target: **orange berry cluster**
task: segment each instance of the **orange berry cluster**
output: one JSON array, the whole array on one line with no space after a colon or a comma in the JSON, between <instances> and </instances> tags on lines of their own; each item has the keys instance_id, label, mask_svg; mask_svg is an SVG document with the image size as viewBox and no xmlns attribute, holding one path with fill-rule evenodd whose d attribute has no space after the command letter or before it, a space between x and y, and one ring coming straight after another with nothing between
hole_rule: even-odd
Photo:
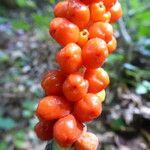
<instances>
[{"instance_id":1,"label":"orange berry cluster","mask_svg":"<svg viewBox=\"0 0 150 150\"><path fill-rule=\"evenodd\" d=\"M49 140L54 139L61 147L68 147L75 145L75 150L97 150L98 140L96 136L86 131L84 123L91 121L99 116L102 111L102 103L105 98L105 89L109 84L109 77L106 71L101 68L109 54L115 51L117 43L115 38L113 35L113 29L111 24L119 19L122 15L122 9L120 3L116 0L69 0L60 2L55 6L54 11L55 18L50 22L49 34L63 47L56 55L56 60L59 66L59 70L49 70L43 77L41 84L46 96L40 100L36 111L36 115L39 120L35 127L35 131L38 137L42 140Z\"/></svg>"}]
</instances>

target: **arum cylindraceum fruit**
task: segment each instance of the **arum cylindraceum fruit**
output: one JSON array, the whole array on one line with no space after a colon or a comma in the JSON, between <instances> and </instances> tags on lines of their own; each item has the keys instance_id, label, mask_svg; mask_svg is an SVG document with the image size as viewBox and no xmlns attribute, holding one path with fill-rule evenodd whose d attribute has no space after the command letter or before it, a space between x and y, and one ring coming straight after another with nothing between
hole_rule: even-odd
<instances>
[{"instance_id":1,"label":"arum cylindraceum fruit","mask_svg":"<svg viewBox=\"0 0 150 150\"><path fill-rule=\"evenodd\" d=\"M41 85L45 93L45 97L40 100L36 111L36 115L40 121L35 126L35 131L39 139L46 141L52 141L51 149L56 150L69 150L73 149L78 150L98 150L98 137L92 133L88 132L85 123L93 120L101 115L102 111L102 103L105 99L106 94L105 90L110 82L108 74L102 67L107 57L114 52L117 46L116 40L113 34L113 28L111 24L117 21L122 15L122 9L118 0L68 0L66 1L62 1L57 3L54 8L54 12L55 18L50 22L49 31L50 34L62 47L56 55L56 61L59 66L59 70L48 70L43 76L41 83Z\"/></svg>"}]
</instances>

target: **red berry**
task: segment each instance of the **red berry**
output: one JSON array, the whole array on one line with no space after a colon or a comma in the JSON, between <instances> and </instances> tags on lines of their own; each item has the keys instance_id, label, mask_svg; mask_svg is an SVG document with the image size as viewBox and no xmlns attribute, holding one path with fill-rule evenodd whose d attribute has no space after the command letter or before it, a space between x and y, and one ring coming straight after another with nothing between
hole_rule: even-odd
<instances>
[{"instance_id":1,"label":"red berry","mask_svg":"<svg viewBox=\"0 0 150 150\"><path fill-rule=\"evenodd\" d=\"M90 17L90 12L89 7L84 4L81 1L77 0L69 0L68 3L68 8L67 13L68 17L67 18L72 22L75 24L81 29L85 28L89 21Z\"/></svg>"},{"instance_id":2,"label":"red berry","mask_svg":"<svg viewBox=\"0 0 150 150\"><path fill-rule=\"evenodd\" d=\"M43 122L39 122L35 125L34 129L38 138L45 141L46 140L51 140L53 137L53 129L54 123L49 122L51 123Z\"/></svg>"},{"instance_id":3,"label":"red berry","mask_svg":"<svg viewBox=\"0 0 150 150\"><path fill-rule=\"evenodd\" d=\"M103 22L97 22L93 24L92 24L89 29L89 38L96 38L97 37L102 39L106 41L106 42L110 41L111 38L113 34L113 29L111 24Z\"/></svg>"},{"instance_id":4,"label":"red berry","mask_svg":"<svg viewBox=\"0 0 150 150\"><path fill-rule=\"evenodd\" d=\"M58 143L60 146L64 147L68 147L72 145L80 136L82 133L83 129L83 125L77 121L73 115L69 115L65 117L60 119L55 123L54 128L54 138Z\"/></svg>"},{"instance_id":5,"label":"red berry","mask_svg":"<svg viewBox=\"0 0 150 150\"><path fill-rule=\"evenodd\" d=\"M105 60L108 55L108 51L106 43L104 40L98 38L94 38L94 39L89 40L84 46L82 50L82 53L83 65L89 69L96 68L102 66Z\"/></svg>"},{"instance_id":6,"label":"red berry","mask_svg":"<svg viewBox=\"0 0 150 150\"><path fill-rule=\"evenodd\" d=\"M87 94L83 99L75 103L74 108L74 109L73 113L78 120L82 122L88 122L94 119L95 118L96 118L100 115L102 111L102 107L101 102L99 99L99 97L94 94Z\"/></svg>"},{"instance_id":7,"label":"red berry","mask_svg":"<svg viewBox=\"0 0 150 150\"><path fill-rule=\"evenodd\" d=\"M76 25L64 18L56 18L52 20L50 24L50 27L49 32L52 37L60 44L64 46L69 43L72 42L77 42L79 38L79 29L77 25Z\"/></svg>"},{"instance_id":8,"label":"red berry","mask_svg":"<svg viewBox=\"0 0 150 150\"><path fill-rule=\"evenodd\" d=\"M71 110L71 106L70 105L64 98L57 96L46 96L48 97L44 97L41 101L40 99L36 112L36 114L39 119L39 120L47 122L52 121L56 119L58 119L67 115L70 114Z\"/></svg>"},{"instance_id":9,"label":"red berry","mask_svg":"<svg viewBox=\"0 0 150 150\"><path fill-rule=\"evenodd\" d=\"M96 69L92 69L86 70L85 75L85 79L88 80L89 84L89 92L93 93L97 93L101 91L107 87L110 81L109 82L109 77L107 73L104 69L100 68Z\"/></svg>"},{"instance_id":10,"label":"red berry","mask_svg":"<svg viewBox=\"0 0 150 150\"><path fill-rule=\"evenodd\" d=\"M117 1L114 6L111 7L110 12L111 14L111 18L110 22L113 23L117 21L117 20L121 18L122 14L123 14L121 4Z\"/></svg>"},{"instance_id":11,"label":"red berry","mask_svg":"<svg viewBox=\"0 0 150 150\"><path fill-rule=\"evenodd\" d=\"M60 67L64 72L64 73L68 74L73 73L78 71L82 65L82 59L81 52L82 52L80 47L76 44L74 43L70 43L68 44L63 48L59 51L56 57L56 59L58 63L60 66Z\"/></svg>"},{"instance_id":12,"label":"red berry","mask_svg":"<svg viewBox=\"0 0 150 150\"><path fill-rule=\"evenodd\" d=\"M77 74L72 74L70 75L69 75L67 79L65 81L63 85L63 91L65 96L69 101L73 102L81 100L86 94L88 90L88 84L87 80L84 79L81 75Z\"/></svg>"},{"instance_id":13,"label":"red berry","mask_svg":"<svg viewBox=\"0 0 150 150\"><path fill-rule=\"evenodd\" d=\"M61 71L57 70L51 70L49 71L44 75L42 80L41 85L44 90L46 95L57 95L55 94L60 95L62 92L62 85L65 79L65 77Z\"/></svg>"}]
</instances>

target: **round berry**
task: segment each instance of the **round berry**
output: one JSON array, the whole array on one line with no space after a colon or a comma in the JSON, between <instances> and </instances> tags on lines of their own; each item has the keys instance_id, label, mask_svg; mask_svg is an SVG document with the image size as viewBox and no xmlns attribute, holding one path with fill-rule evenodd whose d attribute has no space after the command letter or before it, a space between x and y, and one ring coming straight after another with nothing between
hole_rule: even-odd
<instances>
[{"instance_id":1,"label":"round berry","mask_svg":"<svg viewBox=\"0 0 150 150\"><path fill-rule=\"evenodd\" d=\"M111 24L103 22L97 22L93 24L92 24L89 29L89 38L96 38L97 37L102 39L106 41L106 42L110 41L111 38L113 34L113 28Z\"/></svg>"},{"instance_id":2,"label":"round berry","mask_svg":"<svg viewBox=\"0 0 150 150\"><path fill-rule=\"evenodd\" d=\"M102 110L102 106L98 96L94 95L96 94L89 94L91 93L88 94L81 100L75 103L74 108L74 109L73 113L78 120L82 122L88 122L94 119L95 118L96 118L101 114Z\"/></svg>"},{"instance_id":3,"label":"round berry","mask_svg":"<svg viewBox=\"0 0 150 150\"><path fill-rule=\"evenodd\" d=\"M114 36L112 36L112 38L107 44L108 49L109 53L110 54L114 52L116 50L117 46L117 42Z\"/></svg>"},{"instance_id":4,"label":"round berry","mask_svg":"<svg viewBox=\"0 0 150 150\"><path fill-rule=\"evenodd\" d=\"M97 68L103 65L103 64L105 60L108 55L108 49L105 41L99 38L93 38L95 39L90 39L84 46L82 50L82 53L83 65L89 69L96 68Z\"/></svg>"},{"instance_id":5,"label":"round berry","mask_svg":"<svg viewBox=\"0 0 150 150\"><path fill-rule=\"evenodd\" d=\"M54 123L49 122L51 123L43 122L39 122L35 125L34 129L36 134L38 138L44 141L47 140L51 140L53 137L53 129Z\"/></svg>"},{"instance_id":6,"label":"round berry","mask_svg":"<svg viewBox=\"0 0 150 150\"><path fill-rule=\"evenodd\" d=\"M95 3L92 3L90 6L90 10L91 16L90 16L92 21L96 22L99 21L104 21L103 18L104 15L106 11L106 9L103 3L104 2L99 2Z\"/></svg>"},{"instance_id":7,"label":"round berry","mask_svg":"<svg viewBox=\"0 0 150 150\"><path fill-rule=\"evenodd\" d=\"M103 90L95 94L99 97L99 98L101 102L104 102L106 95L106 94L105 90Z\"/></svg>"},{"instance_id":8,"label":"round berry","mask_svg":"<svg viewBox=\"0 0 150 150\"><path fill-rule=\"evenodd\" d=\"M82 65L82 57L81 52L82 52L80 47L76 44L74 43L70 43L68 44L57 53L56 58L57 61L60 66L60 67L64 73L68 74L73 73L78 71Z\"/></svg>"},{"instance_id":9,"label":"round berry","mask_svg":"<svg viewBox=\"0 0 150 150\"><path fill-rule=\"evenodd\" d=\"M99 143L97 136L90 132L85 132L85 133L81 135L81 136L75 143L75 150L97 150L98 146L98 141Z\"/></svg>"},{"instance_id":10,"label":"round berry","mask_svg":"<svg viewBox=\"0 0 150 150\"><path fill-rule=\"evenodd\" d=\"M85 73L85 76L84 76L87 81L88 79L89 84L89 88L88 91L92 93L96 93L99 92L104 89L108 86L110 81L109 78L108 74L107 73L104 69L100 68L96 69L87 69Z\"/></svg>"},{"instance_id":11,"label":"round berry","mask_svg":"<svg viewBox=\"0 0 150 150\"><path fill-rule=\"evenodd\" d=\"M67 16L68 2L69 1L61 1L57 3L54 8L54 13L55 17L61 17L66 18Z\"/></svg>"},{"instance_id":12,"label":"round berry","mask_svg":"<svg viewBox=\"0 0 150 150\"><path fill-rule=\"evenodd\" d=\"M66 19L64 18L56 18L52 20L50 24L50 27L49 32L52 37L60 44L63 46L64 46L69 43L71 42L75 42L76 43L78 41L79 37L79 30L78 26L72 23Z\"/></svg>"},{"instance_id":13,"label":"round berry","mask_svg":"<svg viewBox=\"0 0 150 150\"><path fill-rule=\"evenodd\" d=\"M65 96L69 101L73 102L81 100L86 94L88 90L88 84L87 80L84 79L81 75L77 74L72 74L70 75L69 75L67 79L65 81L63 85L63 92Z\"/></svg>"},{"instance_id":14,"label":"round berry","mask_svg":"<svg viewBox=\"0 0 150 150\"><path fill-rule=\"evenodd\" d=\"M123 14L121 4L117 1L114 6L111 7L110 12L111 14L111 18L110 22L113 23L117 21L117 20L121 18L122 14Z\"/></svg>"},{"instance_id":15,"label":"round berry","mask_svg":"<svg viewBox=\"0 0 150 150\"><path fill-rule=\"evenodd\" d=\"M39 119L39 120L47 122L57 119L58 119L67 115L70 114L71 110L71 106L70 105L64 98L57 96L46 96L48 97L44 97L41 101L40 99L36 112L36 114Z\"/></svg>"},{"instance_id":16,"label":"round berry","mask_svg":"<svg viewBox=\"0 0 150 150\"><path fill-rule=\"evenodd\" d=\"M49 95L60 95L62 92L62 85L65 79L65 77L61 71L57 70L51 70L49 71L44 75L42 80L41 85L44 90L46 95L48 96Z\"/></svg>"},{"instance_id":17,"label":"round berry","mask_svg":"<svg viewBox=\"0 0 150 150\"><path fill-rule=\"evenodd\" d=\"M81 29L85 28L88 23L90 19L90 12L89 7L84 4L78 0L69 0L68 3L68 8L67 13L68 17L67 18L72 22L75 24Z\"/></svg>"},{"instance_id":18,"label":"round berry","mask_svg":"<svg viewBox=\"0 0 150 150\"><path fill-rule=\"evenodd\" d=\"M87 42L89 37L89 33L87 29L82 29L84 30L80 31L80 34L79 39L77 43L80 47L83 47L86 43Z\"/></svg>"},{"instance_id":19,"label":"round berry","mask_svg":"<svg viewBox=\"0 0 150 150\"><path fill-rule=\"evenodd\" d=\"M118 1L116 0L101 0L104 4L107 9L109 9Z\"/></svg>"},{"instance_id":20,"label":"round berry","mask_svg":"<svg viewBox=\"0 0 150 150\"><path fill-rule=\"evenodd\" d=\"M64 147L68 147L72 145L80 136L82 133L83 129L83 125L77 121L73 115L69 115L65 117L60 119L55 123L54 128L53 134L54 132L54 138L60 146Z\"/></svg>"}]
</instances>

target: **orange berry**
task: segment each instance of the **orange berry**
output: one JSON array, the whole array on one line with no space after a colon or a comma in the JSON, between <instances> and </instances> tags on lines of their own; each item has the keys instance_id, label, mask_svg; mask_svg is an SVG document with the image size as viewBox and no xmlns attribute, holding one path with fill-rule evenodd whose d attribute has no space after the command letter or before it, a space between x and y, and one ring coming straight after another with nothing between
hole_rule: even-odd
<instances>
[{"instance_id":1,"label":"orange berry","mask_svg":"<svg viewBox=\"0 0 150 150\"><path fill-rule=\"evenodd\" d=\"M121 4L117 1L114 6L112 6L110 10L111 16L110 23L114 23L115 22L122 17L122 13L123 15Z\"/></svg>"},{"instance_id":2,"label":"orange berry","mask_svg":"<svg viewBox=\"0 0 150 150\"><path fill-rule=\"evenodd\" d=\"M55 6L54 9L54 13L55 17L61 17L66 18L67 16L67 15L68 1L60 1L62 2L58 2Z\"/></svg>"},{"instance_id":3,"label":"orange berry","mask_svg":"<svg viewBox=\"0 0 150 150\"><path fill-rule=\"evenodd\" d=\"M72 22L75 24L81 29L85 28L88 23L90 19L90 14L89 7L84 4L78 0L69 0L68 3L68 8L67 13L68 17L67 18Z\"/></svg>"},{"instance_id":4,"label":"orange berry","mask_svg":"<svg viewBox=\"0 0 150 150\"><path fill-rule=\"evenodd\" d=\"M116 50L117 46L117 42L114 36L112 36L112 38L107 44L108 49L109 53L109 54L114 52Z\"/></svg>"},{"instance_id":5,"label":"orange berry","mask_svg":"<svg viewBox=\"0 0 150 150\"><path fill-rule=\"evenodd\" d=\"M80 31L80 34L79 39L77 43L80 47L83 47L88 40L89 34L88 30L86 29L82 29L84 30Z\"/></svg>"},{"instance_id":6,"label":"orange berry","mask_svg":"<svg viewBox=\"0 0 150 150\"><path fill-rule=\"evenodd\" d=\"M85 132L85 133L81 135L81 136L75 143L75 150L97 150L98 146L98 139L96 135L90 132Z\"/></svg>"},{"instance_id":7,"label":"orange berry","mask_svg":"<svg viewBox=\"0 0 150 150\"><path fill-rule=\"evenodd\" d=\"M106 94L105 90L103 90L98 93L95 94L99 97L99 98L101 102L104 102L106 95Z\"/></svg>"},{"instance_id":8,"label":"orange berry","mask_svg":"<svg viewBox=\"0 0 150 150\"><path fill-rule=\"evenodd\" d=\"M87 5L97 2L101 1L99 0L82 0L80 1Z\"/></svg>"},{"instance_id":9,"label":"orange berry","mask_svg":"<svg viewBox=\"0 0 150 150\"><path fill-rule=\"evenodd\" d=\"M102 39L106 41L107 42L110 40L113 34L113 28L111 24L103 22L98 22L94 23L94 24L90 26L89 31L89 38L96 38L97 37Z\"/></svg>"},{"instance_id":10,"label":"orange berry","mask_svg":"<svg viewBox=\"0 0 150 150\"><path fill-rule=\"evenodd\" d=\"M69 101L73 102L81 100L86 94L88 90L88 84L87 80L84 79L81 75L77 74L72 74L70 75L69 75L67 79L65 81L63 85L63 92L65 96Z\"/></svg>"},{"instance_id":11,"label":"orange berry","mask_svg":"<svg viewBox=\"0 0 150 150\"><path fill-rule=\"evenodd\" d=\"M86 70L85 75L86 76L84 76L87 81L88 79L89 84L89 88L88 91L92 93L96 93L101 91L107 87L109 83L110 82L109 77L107 73L104 69L100 68L96 69L92 69Z\"/></svg>"},{"instance_id":12,"label":"orange berry","mask_svg":"<svg viewBox=\"0 0 150 150\"><path fill-rule=\"evenodd\" d=\"M107 46L104 40L97 38L93 38L95 39L90 39L84 46L82 50L82 53L83 65L89 69L96 68L102 66L105 60L108 55L108 51Z\"/></svg>"},{"instance_id":13,"label":"orange berry","mask_svg":"<svg viewBox=\"0 0 150 150\"><path fill-rule=\"evenodd\" d=\"M76 102L74 106L74 110L73 113L78 120L82 122L87 122L93 120L93 119L98 117L101 114L102 110L102 106L98 96L94 95L96 94L89 94L91 93L87 94L82 100Z\"/></svg>"},{"instance_id":14,"label":"orange berry","mask_svg":"<svg viewBox=\"0 0 150 150\"><path fill-rule=\"evenodd\" d=\"M108 12L105 12L102 18L103 21L108 23L109 21L110 23L111 15L110 11L106 11Z\"/></svg>"},{"instance_id":15,"label":"orange berry","mask_svg":"<svg viewBox=\"0 0 150 150\"><path fill-rule=\"evenodd\" d=\"M103 2L107 9L109 9L115 4L117 0L100 0Z\"/></svg>"},{"instance_id":16,"label":"orange berry","mask_svg":"<svg viewBox=\"0 0 150 150\"><path fill-rule=\"evenodd\" d=\"M48 97L44 97L41 101L40 99L36 112L36 114L39 119L39 120L47 122L50 121L57 119L58 119L67 115L71 112L71 107L69 103L63 98L58 96L46 96Z\"/></svg>"},{"instance_id":17,"label":"orange berry","mask_svg":"<svg viewBox=\"0 0 150 150\"><path fill-rule=\"evenodd\" d=\"M60 66L60 67L64 73L68 74L73 73L79 70L82 65L82 56L81 52L82 52L80 47L76 44L74 43L70 43L68 44L57 53L56 58L57 61Z\"/></svg>"},{"instance_id":18,"label":"orange berry","mask_svg":"<svg viewBox=\"0 0 150 150\"><path fill-rule=\"evenodd\" d=\"M103 3L104 2L99 2L95 3L92 3L90 6L90 11L91 15L90 13L91 17L90 15L92 21L96 22L97 21L104 21L103 18L104 15L106 11L106 9Z\"/></svg>"},{"instance_id":19,"label":"orange berry","mask_svg":"<svg viewBox=\"0 0 150 150\"><path fill-rule=\"evenodd\" d=\"M39 122L35 125L34 129L36 134L38 138L44 141L47 140L51 140L53 137L53 127L54 123L40 122Z\"/></svg>"},{"instance_id":20,"label":"orange berry","mask_svg":"<svg viewBox=\"0 0 150 150\"><path fill-rule=\"evenodd\" d=\"M52 20L50 24L50 27L49 32L52 37L60 44L64 46L69 43L71 42L75 42L76 43L78 41L79 37L79 28L77 26L66 19L64 18L56 18Z\"/></svg>"},{"instance_id":21,"label":"orange berry","mask_svg":"<svg viewBox=\"0 0 150 150\"><path fill-rule=\"evenodd\" d=\"M64 147L68 147L72 145L80 136L82 133L83 129L83 125L77 121L73 115L69 115L65 117L60 119L55 123L54 128L53 134L54 132L54 138L60 146Z\"/></svg>"},{"instance_id":22,"label":"orange berry","mask_svg":"<svg viewBox=\"0 0 150 150\"><path fill-rule=\"evenodd\" d=\"M41 85L44 90L46 95L58 95L62 93L62 85L65 79L65 77L61 71L59 70L51 70L49 71L44 75L42 80Z\"/></svg>"}]
</instances>

